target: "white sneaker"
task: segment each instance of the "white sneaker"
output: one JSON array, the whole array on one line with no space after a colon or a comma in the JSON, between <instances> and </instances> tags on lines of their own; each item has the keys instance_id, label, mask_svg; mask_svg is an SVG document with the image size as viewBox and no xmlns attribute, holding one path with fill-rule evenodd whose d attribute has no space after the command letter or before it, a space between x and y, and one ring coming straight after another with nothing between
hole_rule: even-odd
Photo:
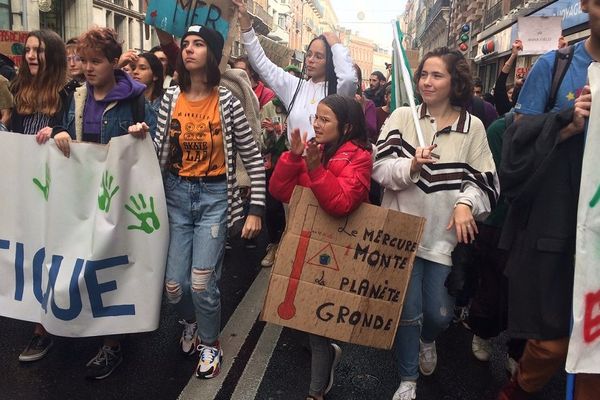
<instances>
[{"instance_id":1,"label":"white sneaker","mask_svg":"<svg viewBox=\"0 0 600 400\"><path fill-rule=\"evenodd\" d=\"M416 381L402 381L400 385L393 396L392 400L412 400L416 399L416 388L417 384Z\"/></svg>"},{"instance_id":2,"label":"white sneaker","mask_svg":"<svg viewBox=\"0 0 600 400\"><path fill-rule=\"evenodd\" d=\"M278 243L269 243L266 249L266 254L264 257L261 262L261 266L264 267L270 267L274 264L275 256L277 251L278 245Z\"/></svg>"},{"instance_id":3,"label":"white sneaker","mask_svg":"<svg viewBox=\"0 0 600 400\"><path fill-rule=\"evenodd\" d=\"M432 374L435 370L437 363L437 357L435 341L431 343L425 343L420 340L419 363L419 369L422 375L428 376Z\"/></svg>"},{"instance_id":4,"label":"white sneaker","mask_svg":"<svg viewBox=\"0 0 600 400\"><path fill-rule=\"evenodd\" d=\"M328 394L331 389L332 389L334 381L334 377L335 369L341 360L342 352L341 348L336 344L335 343L331 343L333 354L332 364L330 370L330 375L328 384L324 391L324 395Z\"/></svg>"},{"instance_id":5,"label":"white sneaker","mask_svg":"<svg viewBox=\"0 0 600 400\"><path fill-rule=\"evenodd\" d=\"M218 341L214 346L209 346L201 344L197 347L200 353L199 360L196 370L196 377L203 379L210 379L217 376L220 372L221 361L223 356L223 352L221 349Z\"/></svg>"},{"instance_id":6,"label":"white sneaker","mask_svg":"<svg viewBox=\"0 0 600 400\"><path fill-rule=\"evenodd\" d=\"M482 338L474 334L472 341L472 350L473 354L478 360L483 361L489 361L491 357L491 354L493 350L492 346L491 341Z\"/></svg>"},{"instance_id":7,"label":"white sneaker","mask_svg":"<svg viewBox=\"0 0 600 400\"><path fill-rule=\"evenodd\" d=\"M199 342L197 335L197 322L189 323L183 319L178 322L184 326L184 328L181 336L180 341L182 352L188 355L191 355L195 353L198 346Z\"/></svg>"},{"instance_id":8,"label":"white sneaker","mask_svg":"<svg viewBox=\"0 0 600 400\"><path fill-rule=\"evenodd\" d=\"M516 374L518 367L518 361L511 357L507 354L507 357L505 367L509 375L512 377Z\"/></svg>"}]
</instances>

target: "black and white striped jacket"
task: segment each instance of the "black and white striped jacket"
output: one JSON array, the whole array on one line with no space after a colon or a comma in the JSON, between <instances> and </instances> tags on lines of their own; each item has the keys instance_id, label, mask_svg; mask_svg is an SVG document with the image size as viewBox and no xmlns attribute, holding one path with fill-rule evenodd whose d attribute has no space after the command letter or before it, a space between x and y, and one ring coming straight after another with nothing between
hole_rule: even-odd
<instances>
[{"instance_id":1,"label":"black and white striped jacket","mask_svg":"<svg viewBox=\"0 0 600 400\"><path fill-rule=\"evenodd\" d=\"M249 214L263 217L264 213L266 194L264 163L257 145L254 139L240 101L225 87L219 86L219 94L220 114L227 165L226 173L227 177L228 212L228 227L231 235L237 235L241 230L244 221L243 204L236 178L236 155L239 154L251 181L251 189ZM162 99L159 111L155 144L160 165L163 175L167 170L170 143L168 130L170 126L172 113L180 93L180 87L173 87L168 89Z\"/></svg>"}]
</instances>

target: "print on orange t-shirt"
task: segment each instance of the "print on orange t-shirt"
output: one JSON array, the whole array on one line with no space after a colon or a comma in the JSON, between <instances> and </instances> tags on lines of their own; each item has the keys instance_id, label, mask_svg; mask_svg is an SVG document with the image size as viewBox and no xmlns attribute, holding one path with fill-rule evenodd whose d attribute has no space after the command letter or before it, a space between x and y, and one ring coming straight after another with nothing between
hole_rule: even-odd
<instances>
[{"instance_id":1,"label":"print on orange t-shirt","mask_svg":"<svg viewBox=\"0 0 600 400\"><path fill-rule=\"evenodd\" d=\"M169 162L171 172L180 176L191 177L214 176L225 174L225 156L219 110L219 96L216 89L210 96L198 101L188 101L183 92L179 95L172 117L169 132L170 147Z\"/></svg>"}]
</instances>

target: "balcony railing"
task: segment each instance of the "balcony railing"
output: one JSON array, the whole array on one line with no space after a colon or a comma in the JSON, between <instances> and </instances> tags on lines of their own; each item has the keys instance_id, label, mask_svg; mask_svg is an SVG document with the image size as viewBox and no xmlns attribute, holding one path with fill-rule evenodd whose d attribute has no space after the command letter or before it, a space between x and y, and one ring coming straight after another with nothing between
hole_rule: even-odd
<instances>
[{"instance_id":1,"label":"balcony railing","mask_svg":"<svg viewBox=\"0 0 600 400\"><path fill-rule=\"evenodd\" d=\"M511 10L515 9L520 6L524 4L524 0L511 0L510 3L510 8Z\"/></svg>"},{"instance_id":2,"label":"balcony railing","mask_svg":"<svg viewBox=\"0 0 600 400\"><path fill-rule=\"evenodd\" d=\"M317 12L320 17L323 17L324 15L324 8L322 4L321 4L319 0L306 0L307 4L308 4Z\"/></svg>"},{"instance_id":3,"label":"balcony railing","mask_svg":"<svg viewBox=\"0 0 600 400\"><path fill-rule=\"evenodd\" d=\"M425 26L426 28L430 26L430 25L437 16L442 12L443 8L448 8L450 3L449 0L437 0L427 14L427 16Z\"/></svg>"},{"instance_id":4,"label":"balcony railing","mask_svg":"<svg viewBox=\"0 0 600 400\"><path fill-rule=\"evenodd\" d=\"M488 26L502 17L502 1L500 1L488 9L486 11L484 17L484 26Z\"/></svg>"},{"instance_id":5,"label":"balcony railing","mask_svg":"<svg viewBox=\"0 0 600 400\"><path fill-rule=\"evenodd\" d=\"M252 0L247 0L247 8L249 13L258 18L267 26L269 30L273 30L273 18L261 5L257 3Z\"/></svg>"}]
</instances>

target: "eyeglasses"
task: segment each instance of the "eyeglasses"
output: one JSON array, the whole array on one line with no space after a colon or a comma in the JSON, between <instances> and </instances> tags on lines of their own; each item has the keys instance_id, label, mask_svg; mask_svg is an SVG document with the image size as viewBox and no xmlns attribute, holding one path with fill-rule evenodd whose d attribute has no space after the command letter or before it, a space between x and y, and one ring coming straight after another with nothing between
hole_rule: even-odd
<instances>
[{"instance_id":1,"label":"eyeglasses","mask_svg":"<svg viewBox=\"0 0 600 400\"><path fill-rule=\"evenodd\" d=\"M311 124L321 127L326 126L324 125L331 121L330 120L324 117L313 114L312 113L309 117Z\"/></svg>"},{"instance_id":2,"label":"eyeglasses","mask_svg":"<svg viewBox=\"0 0 600 400\"><path fill-rule=\"evenodd\" d=\"M325 60L325 55L324 55L320 53L314 53L310 51L309 50L306 54L306 60L313 59L317 61L321 61Z\"/></svg>"},{"instance_id":3,"label":"eyeglasses","mask_svg":"<svg viewBox=\"0 0 600 400\"><path fill-rule=\"evenodd\" d=\"M81 60L81 58L79 56L75 55L73 56L66 56L67 62L80 62Z\"/></svg>"}]
</instances>

